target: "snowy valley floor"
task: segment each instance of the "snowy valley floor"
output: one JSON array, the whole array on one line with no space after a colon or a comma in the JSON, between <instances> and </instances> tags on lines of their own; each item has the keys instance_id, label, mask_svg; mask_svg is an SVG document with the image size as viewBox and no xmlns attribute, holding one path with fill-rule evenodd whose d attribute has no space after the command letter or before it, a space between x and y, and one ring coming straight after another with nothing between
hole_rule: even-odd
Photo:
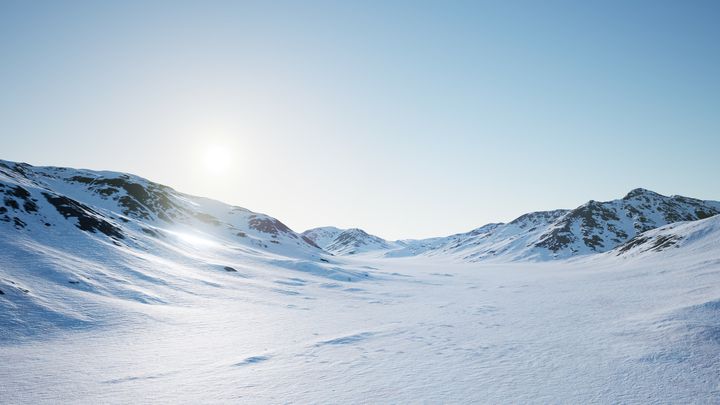
<instances>
[{"instance_id":1,"label":"snowy valley floor","mask_svg":"<svg viewBox=\"0 0 720 405\"><path fill-rule=\"evenodd\" d=\"M232 273L208 276L170 303L146 304L112 298L85 298L84 310L104 322L0 340L0 403L551 403L720 403L720 260L638 261L601 257L590 261L499 264L458 264L426 259L342 259L346 266L365 267L369 276L365 281L343 282L269 266L248 279Z\"/></svg>"}]
</instances>

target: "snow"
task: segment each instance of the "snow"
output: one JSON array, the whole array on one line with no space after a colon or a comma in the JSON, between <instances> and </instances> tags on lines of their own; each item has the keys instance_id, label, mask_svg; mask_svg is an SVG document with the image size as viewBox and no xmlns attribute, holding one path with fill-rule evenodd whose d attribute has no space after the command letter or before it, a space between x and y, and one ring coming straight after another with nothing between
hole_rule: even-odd
<instances>
[{"instance_id":1,"label":"snow","mask_svg":"<svg viewBox=\"0 0 720 405\"><path fill-rule=\"evenodd\" d=\"M492 224L467 233L424 241L388 242L392 247L333 256L304 241L301 236L266 215L169 190L155 191L173 203L167 208L125 213L118 199L98 193L91 185L67 181L79 172L71 169L25 167L23 176L5 161L0 173L5 197L24 202L36 200L37 210L6 207L9 220L0 222L0 401L13 404L82 403L718 403L720 391L720 216L668 224L649 230L603 252L578 254L557 261L516 255L572 211L534 213L507 224ZM77 217L64 217L42 195L43 191L66 196L91 208L90 216L118 227L123 238L80 228ZM503 260L474 256L484 249L513 252ZM656 211L668 197L640 193ZM114 179L124 174L81 171L84 176ZM20 185L30 197L12 197L11 188ZM355 241L371 241L373 236L351 230ZM618 209L642 204L631 201L606 204ZM663 225L663 215L646 215L647 220ZM588 227L570 220L580 235ZM320 241L325 247L346 230L338 230L334 238ZM150 186L146 179L128 176L135 183ZM592 229L607 231L612 219Z\"/></svg>"},{"instance_id":2,"label":"snow","mask_svg":"<svg viewBox=\"0 0 720 405\"><path fill-rule=\"evenodd\" d=\"M239 401L285 403L430 402L615 403L619 402L708 403L717 400L720 268L701 264L707 257L668 263L658 260L625 265L609 259L589 263L463 264L413 259L346 261L347 266L370 265L371 280L359 283L327 282L311 275L292 275L280 268L266 267L249 279L216 272L170 303L137 305L79 295L72 300L89 316L107 320L101 327L92 326L7 341L0 348L3 400L12 403L92 402L117 403L157 401L161 403L190 402L218 403Z\"/></svg>"}]
</instances>

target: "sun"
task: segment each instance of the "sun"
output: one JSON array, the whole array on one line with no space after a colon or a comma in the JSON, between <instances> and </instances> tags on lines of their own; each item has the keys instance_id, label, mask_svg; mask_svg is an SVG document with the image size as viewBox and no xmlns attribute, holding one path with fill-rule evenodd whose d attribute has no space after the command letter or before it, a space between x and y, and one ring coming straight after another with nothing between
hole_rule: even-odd
<instances>
[{"instance_id":1,"label":"sun","mask_svg":"<svg viewBox=\"0 0 720 405\"><path fill-rule=\"evenodd\" d=\"M232 156L231 152L227 146L217 144L206 146L203 155L203 163L205 170L212 174L218 175L226 173L230 168L233 162Z\"/></svg>"}]
</instances>

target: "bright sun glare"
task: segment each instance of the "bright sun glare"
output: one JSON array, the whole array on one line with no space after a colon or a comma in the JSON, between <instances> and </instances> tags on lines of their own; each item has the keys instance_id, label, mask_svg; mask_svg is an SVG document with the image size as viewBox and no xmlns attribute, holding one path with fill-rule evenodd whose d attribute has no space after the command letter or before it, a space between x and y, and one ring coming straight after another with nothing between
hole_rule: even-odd
<instances>
[{"instance_id":1,"label":"bright sun glare","mask_svg":"<svg viewBox=\"0 0 720 405\"><path fill-rule=\"evenodd\" d=\"M205 248L214 246L218 246L218 243L197 233L175 232L177 231L164 230L180 240L195 247L200 248Z\"/></svg>"},{"instance_id":2,"label":"bright sun glare","mask_svg":"<svg viewBox=\"0 0 720 405\"><path fill-rule=\"evenodd\" d=\"M220 145L211 145L205 148L203 159L203 163L206 170L212 174L218 175L226 173L231 166L232 160L230 151L227 147Z\"/></svg>"}]
</instances>

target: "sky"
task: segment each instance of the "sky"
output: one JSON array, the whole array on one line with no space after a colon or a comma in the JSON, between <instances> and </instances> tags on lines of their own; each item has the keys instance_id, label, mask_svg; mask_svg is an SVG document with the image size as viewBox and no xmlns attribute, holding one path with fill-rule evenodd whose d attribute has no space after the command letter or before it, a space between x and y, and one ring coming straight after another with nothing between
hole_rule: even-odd
<instances>
[{"instance_id":1,"label":"sky","mask_svg":"<svg viewBox=\"0 0 720 405\"><path fill-rule=\"evenodd\" d=\"M0 158L34 164L130 172L192 194L205 196L272 215L298 231L317 226L359 227L388 239L440 236L469 230L489 222L508 221L526 212L578 206L589 200L617 199L636 187L706 199L720 199L720 1L391 1L46 1L0 1Z\"/></svg>"}]
</instances>

